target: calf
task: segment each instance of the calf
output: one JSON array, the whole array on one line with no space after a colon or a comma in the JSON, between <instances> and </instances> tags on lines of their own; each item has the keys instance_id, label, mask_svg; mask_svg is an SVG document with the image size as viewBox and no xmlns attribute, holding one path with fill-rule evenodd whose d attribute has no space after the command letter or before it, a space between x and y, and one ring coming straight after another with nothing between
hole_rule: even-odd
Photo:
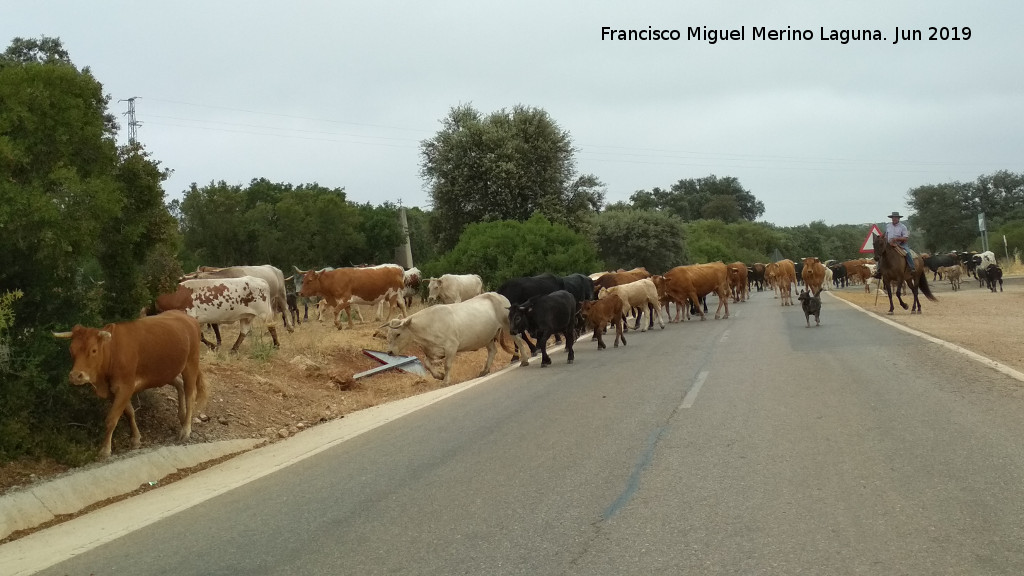
<instances>
[{"instance_id":1,"label":"calf","mask_svg":"<svg viewBox=\"0 0 1024 576\"><path fill-rule=\"evenodd\" d=\"M607 348L601 336L608 325L613 324L617 330L613 346L618 347L620 339L624 347L627 343L623 331L623 304L620 297L613 293L600 300L592 300L584 301L581 306L581 314L586 326L592 329L598 343L598 349Z\"/></svg>"},{"instance_id":2,"label":"calf","mask_svg":"<svg viewBox=\"0 0 1024 576\"><path fill-rule=\"evenodd\" d=\"M998 283L1000 292L1003 292L1003 282L1002 278L1003 274L1001 268L996 264L989 264L985 270L984 276L986 285L992 292L996 292L996 283Z\"/></svg>"},{"instance_id":3,"label":"calf","mask_svg":"<svg viewBox=\"0 0 1024 576\"><path fill-rule=\"evenodd\" d=\"M297 294L294 292L287 292L286 295L287 305L291 316L292 322L295 325L301 324L300 316L297 304Z\"/></svg>"},{"instance_id":4,"label":"calf","mask_svg":"<svg viewBox=\"0 0 1024 576\"><path fill-rule=\"evenodd\" d=\"M577 312L577 304L575 299L568 291L558 290L549 294L535 296L520 304L511 306L509 310L509 325L513 335L521 335L527 331L535 337L542 354L542 367L550 366L551 360L546 349L547 340L551 335L559 334L565 336L565 346L568 353L568 364L572 364L574 360L573 344L575 339L575 320ZM529 364L524 356L520 364Z\"/></svg>"},{"instance_id":5,"label":"calf","mask_svg":"<svg viewBox=\"0 0 1024 576\"><path fill-rule=\"evenodd\" d=\"M648 323L643 322L643 313L646 309L652 316L657 313L657 322L663 330L665 326L661 313L661 309L658 291L653 280L648 278L629 283L601 289L598 295L598 299L603 299L612 294L618 295L622 302L623 316L627 316L631 309L637 308L640 310L634 328L643 332L648 329ZM628 323L625 329L628 329Z\"/></svg>"},{"instance_id":6,"label":"calf","mask_svg":"<svg viewBox=\"0 0 1024 576\"><path fill-rule=\"evenodd\" d=\"M524 303L532 297L548 294L563 289L564 285L563 279L548 272L530 277L519 277L510 279L501 284L496 292L506 297L512 306ZM530 349L531 355L536 352L537 346L530 338L533 334L521 334L521 336Z\"/></svg>"},{"instance_id":7,"label":"calf","mask_svg":"<svg viewBox=\"0 0 1024 576\"><path fill-rule=\"evenodd\" d=\"M942 267L937 267L935 270L935 275L940 276L946 279L950 282L953 291L959 290L961 285L961 269L959 265L954 264L954 265Z\"/></svg>"}]
</instances>

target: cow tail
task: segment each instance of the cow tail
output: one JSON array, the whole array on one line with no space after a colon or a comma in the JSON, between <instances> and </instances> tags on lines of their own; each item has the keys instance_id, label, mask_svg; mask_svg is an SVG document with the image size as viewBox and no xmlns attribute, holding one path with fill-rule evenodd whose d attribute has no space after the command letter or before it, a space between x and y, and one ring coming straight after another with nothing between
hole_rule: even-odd
<instances>
[{"instance_id":1,"label":"cow tail","mask_svg":"<svg viewBox=\"0 0 1024 576\"><path fill-rule=\"evenodd\" d=\"M208 398L208 388L205 377L202 371L200 370L196 380L196 399L194 409L196 412L200 412L205 408Z\"/></svg>"},{"instance_id":2,"label":"cow tail","mask_svg":"<svg viewBox=\"0 0 1024 576\"><path fill-rule=\"evenodd\" d=\"M498 339L501 346L503 350L514 355L517 351L514 345L509 343L510 336L506 330L503 328L499 330L499 335Z\"/></svg>"}]
</instances>

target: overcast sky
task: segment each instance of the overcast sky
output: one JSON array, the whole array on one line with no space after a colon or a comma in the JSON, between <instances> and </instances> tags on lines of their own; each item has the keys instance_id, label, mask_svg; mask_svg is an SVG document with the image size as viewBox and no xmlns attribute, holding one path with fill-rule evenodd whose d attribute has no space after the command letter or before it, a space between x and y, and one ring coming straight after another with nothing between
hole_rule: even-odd
<instances>
[{"instance_id":1,"label":"overcast sky","mask_svg":"<svg viewBox=\"0 0 1024 576\"><path fill-rule=\"evenodd\" d=\"M484 114L519 104L544 109L574 139L579 174L593 173L607 185L607 202L627 200L634 191L710 175L735 177L767 207L762 219L783 226L883 222L893 209L907 214L906 191L920 185L972 179L1001 169L1024 172L1024 38L1024 3L1005 1L926 1L691 2L680 0L537 1L435 0L429 2L265 1L81 2L6 2L0 24L4 48L15 37L59 36L77 66L89 66L112 98L111 110L122 119L121 141L127 140L124 98L135 97L139 141L174 175L164 184L168 200L180 197L190 184L218 181L244 185L254 178L346 188L350 200L380 204L386 200L429 209L429 195L420 174L420 142L433 136L451 107L467 102ZM602 29L679 30L681 39L665 41L602 41ZM686 39L690 28L743 30L743 40ZM753 36L760 28L807 31L811 40L764 40ZM885 40L830 41L831 30L878 30ZM929 27L955 29L962 40L928 41ZM922 40L895 42L897 30L921 30Z\"/></svg>"}]
</instances>

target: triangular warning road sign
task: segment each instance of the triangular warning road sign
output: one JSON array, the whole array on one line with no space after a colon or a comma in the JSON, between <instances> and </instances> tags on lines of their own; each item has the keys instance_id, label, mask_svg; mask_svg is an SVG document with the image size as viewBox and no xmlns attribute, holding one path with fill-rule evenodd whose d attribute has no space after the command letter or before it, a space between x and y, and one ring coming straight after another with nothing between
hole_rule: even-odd
<instances>
[{"instance_id":1,"label":"triangular warning road sign","mask_svg":"<svg viewBox=\"0 0 1024 576\"><path fill-rule=\"evenodd\" d=\"M876 224L872 226L863 244L859 251L861 253L874 253L873 242L873 236L877 235L881 237L882 233Z\"/></svg>"}]
</instances>

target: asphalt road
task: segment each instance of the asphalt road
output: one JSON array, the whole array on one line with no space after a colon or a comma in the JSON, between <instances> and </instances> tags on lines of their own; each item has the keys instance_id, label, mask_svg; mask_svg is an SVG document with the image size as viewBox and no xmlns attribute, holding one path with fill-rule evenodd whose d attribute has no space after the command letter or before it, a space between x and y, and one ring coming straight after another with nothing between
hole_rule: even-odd
<instances>
[{"instance_id":1,"label":"asphalt road","mask_svg":"<svg viewBox=\"0 0 1024 576\"><path fill-rule=\"evenodd\" d=\"M41 574L247 574L567 574L1023 574L1024 566L1024 390L1018 381L882 323L826 295L820 328L806 328L799 307L783 308L767 293L754 294L752 301L732 306L732 319L689 322L646 333L628 332L628 347L598 351L594 342L579 341L575 365L565 365L565 352L554 354L555 366L513 370L284 468L54 565Z\"/></svg>"}]
</instances>

